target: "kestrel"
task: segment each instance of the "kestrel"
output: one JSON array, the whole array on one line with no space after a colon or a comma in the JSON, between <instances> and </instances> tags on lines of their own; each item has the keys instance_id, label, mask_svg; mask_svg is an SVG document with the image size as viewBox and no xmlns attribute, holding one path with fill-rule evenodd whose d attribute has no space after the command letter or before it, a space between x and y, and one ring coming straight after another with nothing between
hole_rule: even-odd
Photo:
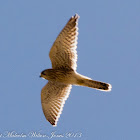
<instances>
[{"instance_id":1,"label":"kestrel","mask_svg":"<svg viewBox=\"0 0 140 140\"><path fill-rule=\"evenodd\" d=\"M77 64L76 65L77 59L77 54L76 47L77 49L78 28L78 21L79 17L77 13L74 17L73 15L68 22L58 36L55 41L50 51L49 56L51 60L52 64L52 69L47 69L41 72L40 78L41 77L45 79L49 81L48 82L43 88L41 92L41 98L42 108L45 116L48 121L54 126L56 126L64 105L70 93L72 86L73 85L84 86L104 91L109 91L111 90L111 86L110 84L97 81L95 81L76 72Z\"/></svg>"}]
</instances>

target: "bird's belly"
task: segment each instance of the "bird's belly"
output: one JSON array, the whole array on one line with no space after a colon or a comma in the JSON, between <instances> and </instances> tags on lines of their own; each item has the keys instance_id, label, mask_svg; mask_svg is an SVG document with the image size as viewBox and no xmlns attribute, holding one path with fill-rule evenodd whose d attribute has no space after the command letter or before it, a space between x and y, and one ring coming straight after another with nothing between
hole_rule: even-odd
<instances>
[{"instance_id":1,"label":"bird's belly","mask_svg":"<svg viewBox=\"0 0 140 140\"><path fill-rule=\"evenodd\" d=\"M53 72L49 78L48 80L54 81L66 84L75 84L76 80L75 76L75 72L73 71L69 71L59 70L55 70L57 71L53 71Z\"/></svg>"},{"instance_id":2,"label":"bird's belly","mask_svg":"<svg viewBox=\"0 0 140 140\"><path fill-rule=\"evenodd\" d=\"M64 73L66 74L58 75L56 77L56 81L59 82L67 84L74 84L76 80L73 73Z\"/></svg>"}]
</instances>

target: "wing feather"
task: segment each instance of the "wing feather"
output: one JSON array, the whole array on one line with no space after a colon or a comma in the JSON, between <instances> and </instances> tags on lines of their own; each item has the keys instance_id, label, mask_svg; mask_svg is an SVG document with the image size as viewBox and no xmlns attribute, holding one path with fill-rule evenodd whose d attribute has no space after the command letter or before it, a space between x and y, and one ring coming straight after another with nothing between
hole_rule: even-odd
<instances>
[{"instance_id":1,"label":"wing feather","mask_svg":"<svg viewBox=\"0 0 140 140\"><path fill-rule=\"evenodd\" d=\"M70 91L72 86L71 85L67 85L55 82L49 81L43 88L41 92L41 98L42 108L45 116L48 121L54 126L56 126L64 105L65 103L65 99L66 101L70 93Z\"/></svg>"},{"instance_id":2,"label":"wing feather","mask_svg":"<svg viewBox=\"0 0 140 140\"><path fill-rule=\"evenodd\" d=\"M77 53L76 49L77 47L78 31L78 21L79 17L77 14L74 16L72 16L68 22L58 36L55 41L50 51L49 56L51 60L52 64L52 68L58 68L62 67L73 68L71 69L76 70L77 66L76 61L77 63Z\"/></svg>"}]
</instances>

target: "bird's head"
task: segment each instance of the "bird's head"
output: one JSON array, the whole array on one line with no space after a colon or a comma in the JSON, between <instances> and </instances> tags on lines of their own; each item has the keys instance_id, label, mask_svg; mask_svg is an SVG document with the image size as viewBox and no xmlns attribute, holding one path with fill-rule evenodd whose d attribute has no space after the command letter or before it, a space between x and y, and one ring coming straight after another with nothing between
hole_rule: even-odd
<instances>
[{"instance_id":1,"label":"bird's head","mask_svg":"<svg viewBox=\"0 0 140 140\"><path fill-rule=\"evenodd\" d=\"M46 71L48 70L45 70L41 72L40 77L46 79L47 79L48 72Z\"/></svg>"}]
</instances>

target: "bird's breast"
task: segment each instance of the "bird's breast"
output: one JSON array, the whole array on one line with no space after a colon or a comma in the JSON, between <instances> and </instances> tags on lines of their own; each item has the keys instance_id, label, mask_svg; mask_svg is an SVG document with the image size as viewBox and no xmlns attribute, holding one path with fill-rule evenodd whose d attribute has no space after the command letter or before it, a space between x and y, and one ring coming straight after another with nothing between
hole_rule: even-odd
<instances>
[{"instance_id":1,"label":"bird's breast","mask_svg":"<svg viewBox=\"0 0 140 140\"><path fill-rule=\"evenodd\" d=\"M49 69L47 73L47 75L46 79L52 81L60 82L66 84L74 84L76 80L75 77L75 72L73 70L63 69Z\"/></svg>"}]
</instances>

